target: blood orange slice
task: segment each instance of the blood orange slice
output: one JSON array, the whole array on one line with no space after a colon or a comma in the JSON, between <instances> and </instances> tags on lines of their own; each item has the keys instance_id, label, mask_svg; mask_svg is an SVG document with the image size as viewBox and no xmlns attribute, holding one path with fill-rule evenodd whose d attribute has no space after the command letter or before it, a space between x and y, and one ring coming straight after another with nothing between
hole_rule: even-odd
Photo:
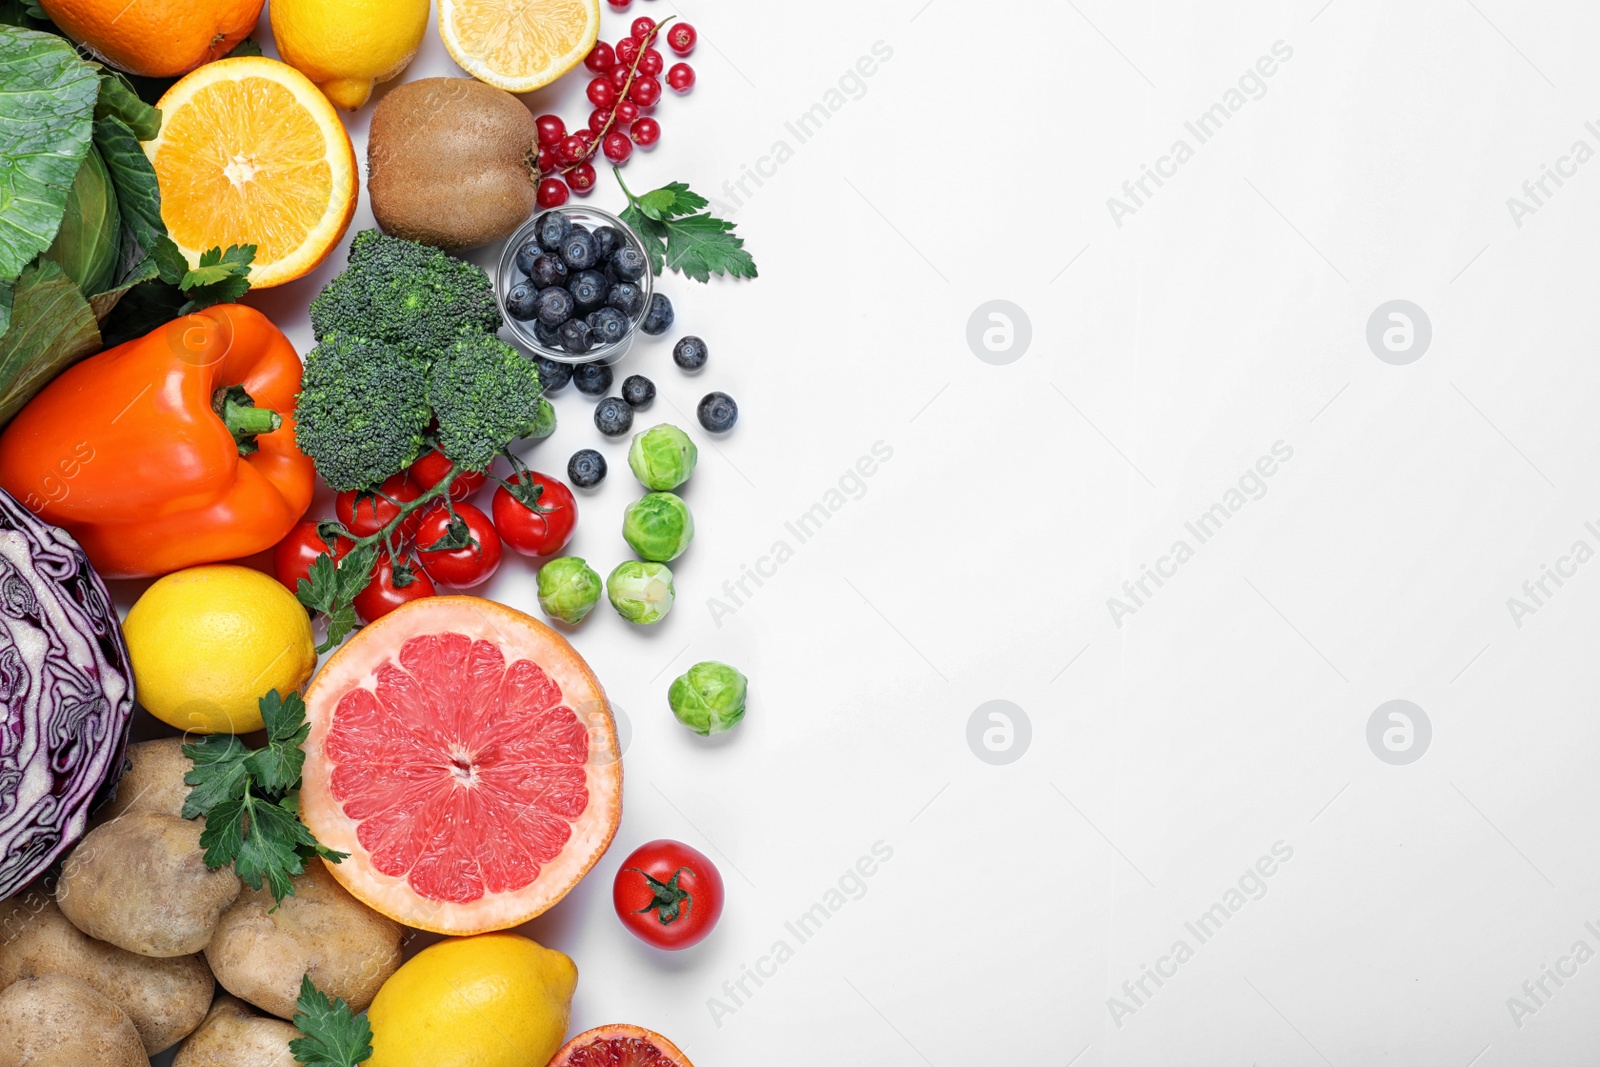
<instances>
[{"instance_id":1,"label":"blood orange slice","mask_svg":"<svg viewBox=\"0 0 1600 1067\"><path fill-rule=\"evenodd\" d=\"M642 1027L625 1024L612 1024L588 1030L567 1042L550 1062L548 1067L693 1067L685 1055L666 1038Z\"/></svg>"},{"instance_id":2,"label":"blood orange slice","mask_svg":"<svg viewBox=\"0 0 1600 1067\"><path fill-rule=\"evenodd\" d=\"M310 727L300 804L301 816L320 842L350 857L328 868L349 891L372 908L412 927L455 936L506 929L548 910L582 878L609 846L620 819L621 777L615 726L604 692L583 659L562 637L530 616L485 599L459 596L430 598L405 605L359 632L328 661L305 694Z\"/></svg>"}]
</instances>

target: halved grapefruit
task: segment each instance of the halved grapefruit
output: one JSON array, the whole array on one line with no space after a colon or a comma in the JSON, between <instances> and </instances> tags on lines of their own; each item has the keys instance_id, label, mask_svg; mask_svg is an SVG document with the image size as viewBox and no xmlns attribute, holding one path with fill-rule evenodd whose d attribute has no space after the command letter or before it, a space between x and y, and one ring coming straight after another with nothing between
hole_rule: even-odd
<instances>
[{"instance_id":1,"label":"halved grapefruit","mask_svg":"<svg viewBox=\"0 0 1600 1067\"><path fill-rule=\"evenodd\" d=\"M589 1030L568 1041L550 1062L548 1067L693 1067L686 1056L666 1038L645 1028L626 1024L611 1024Z\"/></svg>"},{"instance_id":2,"label":"halved grapefruit","mask_svg":"<svg viewBox=\"0 0 1600 1067\"><path fill-rule=\"evenodd\" d=\"M328 868L358 900L408 926L453 936L511 928L549 909L581 879L610 845L621 815L621 771L614 721L603 690L583 659L560 635L528 615L483 598L448 596L415 601L388 614L352 637L317 674L305 697L310 726L300 803L301 816L320 842L350 857Z\"/></svg>"}]
</instances>

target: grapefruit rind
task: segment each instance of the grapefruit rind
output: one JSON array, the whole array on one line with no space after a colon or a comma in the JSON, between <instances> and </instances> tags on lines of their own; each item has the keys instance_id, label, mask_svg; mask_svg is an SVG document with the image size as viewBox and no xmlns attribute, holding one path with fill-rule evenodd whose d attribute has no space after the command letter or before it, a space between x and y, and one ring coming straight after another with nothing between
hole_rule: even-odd
<instances>
[{"instance_id":1,"label":"grapefruit rind","mask_svg":"<svg viewBox=\"0 0 1600 1067\"><path fill-rule=\"evenodd\" d=\"M622 773L614 718L602 687L583 659L560 634L528 615L492 601L470 596L442 596L411 602L367 626L330 657L305 694L309 731L300 802L301 817L321 844L351 857L328 868L351 894L375 910L412 928L459 937L508 929L543 913L564 897L609 848L620 822ZM375 688L377 668L396 659L402 646L411 638L443 633L458 633L497 644L509 665L520 659L532 660L561 688L562 704L572 709L588 733L588 759L584 766L588 802L565 844L528 885L505 892L486 892L476 900L460 903L427 898L413 889L406 877L386 875L372 866L371 855L358 838L359 822L347 816L334 794L333 777L336 764L326 749L334 712L343 696L356 688Z\"/></svg>"}]
</instances>

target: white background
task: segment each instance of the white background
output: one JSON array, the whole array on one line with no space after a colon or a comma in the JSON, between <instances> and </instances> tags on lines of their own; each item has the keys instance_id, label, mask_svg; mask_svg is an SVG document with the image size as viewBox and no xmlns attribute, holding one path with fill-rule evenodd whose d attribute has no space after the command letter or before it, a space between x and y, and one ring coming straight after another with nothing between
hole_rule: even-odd
<instances>
[{"instance_id":1,"label":"white background","mask_svg":"<svg viewBox=\"0 0 1600 1067\"><path fill-rule=\"evenodd\" d=\"M667 277L679 324L618 366L654 378L662 395L640 425L673 420L698 437L702 463L687 492L700 532L676 571L679 604L660 628L635 631L602 606L574 638L630 721L624 824L611 853L572 895L526 931L579 963L573 1030L618 1020L662 1030L703 1067L824 1062L957 1066L1011 1058L1053 1064L1586 1064L1600 1032L1600 963L1587 964L1518 1024L1506 1002L1600 923L1594 631L1600 612L1600 562L1587 565L1518 628L1505 604L1600 519L1593 239L1600 212L1600 162L1591 162L1517 227L1505 203L1600 119L1593 5L1492 0L964 4L951 0L787 4L639 2L626 16L605 11L602 37L615 41L633 15L680 12L701 31L694 94L662 103L663 141L626 168L635 191L681 178L730 207L762 270L758 282L702 286ZM719 861L730 891L723 924L702 947L669 957L632 940L611 914L610 879L628 850L654 836L684 839ZM561 427L529 460L556 475L577 447L602 447L613 474L581 507L575 551L604 573L624 556L619 513L638 488L590 420L592 401L569 388L556 399ZM1294 455L1138 612L1115 626L1105 601L1156 559L1280 440ZM669 680L700 658L734 662L751 677L750 714L735 734L707 742L679 727L664 704ZM1432 347L1407 367L1380 362L1364 340L1368 315L1392 298L1415 301L1433 321ZM979 361L965 339L969 315L993 298L1015 302L1031 320L1032 344L1009 366ZM1396 697L1421 705L1434 731L1423 759L1394 767L1367 747L1368 716ZM974 708L1010 700L1031 720L1031 745L1016 763L985 764L966 741ZM1185 929L1279 841L1294 854L1206 945ZM894 454L808 543L785 530L881 440ZM1293 53L1208 144L1184 131L1281 40ZM879 841L894 853L806 944L785 930ZM1119 228L1105 202L1182 137L1195 155ZM787 129L880 42L892 52L804 145ZM305 304L342 265L341 253L305 281L250 297L306 347ZM1115 1022L1108 1000L1183 938L1195 955L1132 1013ZM795 554L718 621L707 602L783 539ZM715 387L739 399L738 429L713 442L693 423L694 402ZM533 567L510 559L487 594L532 611ZM794 955L738 1003L723 989L783 940ZM690 331L710 343L710 365L691 379L670 364L670 341ZM582 124L581 74L528 102ZM433 31L406 77L458 73ZM727 187L782 141L793 151L759 186ZM361 156L369 108L347 120ZM621 206L607 177L592 203Z\"/></svg>"}]
</instances>

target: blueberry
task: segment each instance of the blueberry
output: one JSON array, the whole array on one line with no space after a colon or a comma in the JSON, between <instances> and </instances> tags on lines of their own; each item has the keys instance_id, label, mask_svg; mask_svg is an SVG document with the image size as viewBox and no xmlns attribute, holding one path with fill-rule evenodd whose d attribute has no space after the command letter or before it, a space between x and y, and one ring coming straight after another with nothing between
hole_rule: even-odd
<instances>
[{"instance_id":1,"label":"blueberry","mask_svg":"<svg viewBox=\"0 0 1600 1067\"><path fill-rule=\"evenodd\" d=\"M608 364L601 362L591 362L576 365L573 370L572 379L579 391L590 396L602 396L608 391L613 381L613 372Z\"/></svg>"},{"instance_id":2,"label":"blueberry","mask_svg":"<svg viewBox=\"0 0 1600 1067\"><path fill-rule=\"evenodd\" d=\"M630 244L625 244L618 247L607 261L619 280L636 281L643 276L648 264L644 253Z\"/></svg>"},{"instance_id":3,"label":"blueberry","mask_svg":"<svg viewBox=\"0 0 1600 1067\"><path fill-rule=\"evenodd\" d=\"M536 312L538 320L547 326L556 327L573 316L574 302L572 296L566 289L554 286L538 291L536 298Z\"/></svg>"},{"instance_id":4,"label":"blueberry","mask_svg":"<svg viewBox=\"0 0 1600 1067\"><path fill-rule=\"evenodd\" d=\"M738 411L735 401L727 394L719 391L707 394L699 403L697 414L700 424L708 431L714 433L725 433L732 429L737 419Z\"/></svg>"},{"instance_id":5,"label":"blueberry","mask_svg":"<svg viewBox=\"0 0 1600 1067\"><path fill-rule=\"evenodd\" d=\"M656 388L651 380L641 375L631 375L623 381L621 388L622 397L631 408L643 408L650 405L656 394Z\"/></svg>"},{"instance_id":6,"label":"blueberry","mask_svg":"<svg viewBox=\"0 0 1600 1067\"><path fill-rule=\"evenodd\" d=\"M621 341L627 332L629 323L627 318L620 311L610 307L603 307L589 313L586 319L589 326L599 337L599 343L610 344Z\"/></svg>"},{"instance_id":7,"label":"blueberry","mask_svg":"<svg viewBox=\"0 0 1600 1067\"><path fill-rule=\"evenodd\" d=\"M644 308L644 299L641 289L632 282L619 282L611 287L607 295L606 304L620 311L630 320L638 316Z\"/></svg>"},{"instance_id":8,"label":"blueberry","mask_svg":"<svg viewBox=\"0 0 1600 1067\"><path fill-rule=\"evenodd\" d=\"M570 483L580 488L591 488L603 481L607 473L607 465L603 455L592 449L583 449L573 454L568 463L567 470Z\"/></svg>"},{"instance_id":9,"label":"blueberry","mask_svg":"<svg viewBox=\"0 0 1600 1067\"><path fill-rule=\"evenodd\" d=\"M583 313L596 309L604 303L607 291L607 284L602 274L591 269L579 272L572 278L567 287L574 299L577 309Z\"/></svg>"},{"instance_id":10,"label":"blueberry","mask_svg":"<svg viewBox=\"0 0 1600 1067\"><path fill-rule=\"evenodd\" d=\"M626 243L626 239L622 233L614 227L608 226L599 226L593 232L599 258L602 262L609 258L615 250Z\"/></svg>"},{"instance_id":11,"label":"blueberry","mask_svg":"<svg viewBox=\"0 0 1600 1067\"><path fill-rule=\"evenodd\" d=\"M515 255L515 263L517 270L526 276L532 273L532 265L534 260L543 253L536 238L530 237L517 248Z\"/></svg>"},{"instance_id":12,"label":"blueberry","mask_svg":"<svg viewBox=\"0 0 1600 1067\"><path fill-rule=\"evenodd\" d=\"M571 381L573 374L571 365L535 355L534 360L543 390L548 393L558 392Z\"/></svg>"},{"instance_id":13,"label":"blueberry","mask_svg":"<svg viewBox=\"0 0 1600 1067\"><path fill-rule=\"evenodd\" d=\"M546 325L535 318L533 325L534 332L539 344L549 348L560 348L559 342L555 328Z\"/></svg>"},{"instance_id":14,"label":"blueberry","mask_svg":"<svg viewBox=\"0 0 1600 1067\"><path fill-rule=\"evenodd\" d=\"M557 251L562 241L572 229L572 223L563 212L549 211L539 217L535 225L535 232L539 246L547 251Z\"/></svg>"},{"instance_id":15,"label":"blueberry","mask_svg":"<svg viewBox=\"0 0 1600 1067\"><path fill-rule=\"evenodd\" d=\"M564 285L568 282L569 271L567 265L556 255L544 253L534 258L527 273L530 280L539 288Z\"/></svg>"},{"instance_id":16,"label":"blueberry","mask_svg":"<svg viewBox=\"0 0 1600 1067\"><path fill-rule=\"evenodd\" d=\"M646 334L654 336L665 332L673 323L675 314L670 300L662 294L656 293L651 296L649 304L641 323L641 328Z\"/></svg>"},{"instance_id":17,"label":"blueberry","mask_svg":"<svg viewBox=\"0 0 1600 1067\"><path fill-rule=\"evenodd\" d=\"M621 436L630 430L633 419L633 409L620 397L605 397L596 407L594 415L595 424L602 434L611 437Z\"/></svg>"},{"instance_id":18,"label":"blueberry","mask_svg":"<svg viewBox=\"0 0 1600 1067\"><path fill-rule=\"evenodd\" d=\"M584 270L593 267L600 262L594 238L591 234L580 229L573 229L561 240L559 255L568 267L574 270Z\"/></svg>"},{"instance_id":19,"label":"blueberry","mask_svg":"<svg viewBox=\"0 0 1600 1067\"><path fill-rule=\"evenodd\" d=\"M558 326L556 332L561 345L566 351L575 355L586 354L593 346L593 338L589 327L581 319L570 319Z\"/></svg>"},{"instance_id":20,"label":"blueberry","mask_svg":"<svg viewBox=\"0 0 1600 1067\"><path fill-rule=\"evenodd\" d=\"M521 281L512 286L506 296L506 311L514 319L524 322L534 318L536 314L538 289L531 282Z\"/></svg>"},{"instance_id":21,"label":"blueberry","mask_svg":"<svg viewBox=\"0 0 1600 1067\"><path fill-rule=\"evenodd\" d=\"M677 342L673 350L673 361L685 371L696 371L705 365L708 358L708 349L704 341L697 336L687 335Z\"/></svg>"}]
</instances>

